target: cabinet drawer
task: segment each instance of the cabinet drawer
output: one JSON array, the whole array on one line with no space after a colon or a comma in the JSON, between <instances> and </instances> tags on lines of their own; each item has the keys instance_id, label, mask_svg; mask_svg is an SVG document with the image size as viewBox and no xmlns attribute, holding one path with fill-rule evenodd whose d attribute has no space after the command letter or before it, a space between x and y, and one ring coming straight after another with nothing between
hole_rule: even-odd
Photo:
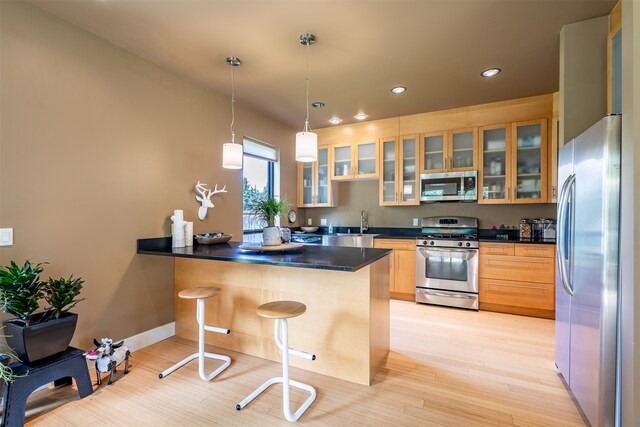
<instances>
[{"instance_id":1,"label":"cabinet drawer","mask_svg":"<svg viewBox=\"0 0 640 427\"><path fill-rule=\"evenodd\" d=\"M554 295L555 297L555 288L553 284L549 283L532 283L513 281L490 279L479 279L479 299L480 303L485 303L548 310L554 310L555 306Z\"/></svg>"},{"instance_id":2,"label":"cabinet drawer","mask_svg":"<svg viewBox=\"0 0 640 427\"><path fill-rule=\"evenodd\" d=\"M554 258L542 258L488 255L480 256L479 277L488 279L517 280L527 282L554 283L555 271Z\"/></svg>"},{"instance_id":3,"label":"cabinet drawer","mask_svg":"<svg viewBox=\"0 0 640 427\"><path fill-rule=\"evenodd\" d=\"M516 245L513 243L488 243L482 242L479 244L480 254L493 255L509 255L513 256L515 253L514 246Z\"/></svg>"},{"instance_id":4,"label":"cabinet drawer","mask_svg":"<svg viewBox=\"0 0 640 427\"><path fill-rule=\"evenodd\" d=\"M555 254L555 245L549 244L516 244L515 247L515 255L525 257L533 257L554 258Z\"/></svg>"},{"instance_id":5,"label":"cabinet drawer","mask_svg":"<svg viewBox=\"0 0 640 427\"><path fill-rule=\"evenodd\" d=\"M375 238L374 241L374 248L392 249L405 250L416 251L416 245L415 240L411 239L379 239Z\"/></svg>"}]
</instances>

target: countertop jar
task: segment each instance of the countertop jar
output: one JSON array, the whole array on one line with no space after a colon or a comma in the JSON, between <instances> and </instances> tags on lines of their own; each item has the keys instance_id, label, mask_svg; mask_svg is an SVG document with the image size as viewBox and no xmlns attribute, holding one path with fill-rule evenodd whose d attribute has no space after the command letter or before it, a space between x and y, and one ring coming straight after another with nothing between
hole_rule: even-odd
<instances>
[{"instance_id":1,"label":"countertop jar","mask_svg":"<svg viewBox=\"0 0 640 427\"><path fill-rule=\"evenodd\" d=\"M521 219L519 226L519 239L522 240L531 239L532 237L532 225L530 220L528 219Z\"/></svg>"}]
</instances>

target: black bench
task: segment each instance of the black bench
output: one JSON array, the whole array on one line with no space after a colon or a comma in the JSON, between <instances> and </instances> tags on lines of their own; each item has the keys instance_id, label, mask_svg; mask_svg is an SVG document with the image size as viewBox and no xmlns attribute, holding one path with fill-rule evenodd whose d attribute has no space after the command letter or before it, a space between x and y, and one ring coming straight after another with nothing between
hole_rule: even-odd
<instances>
[{"instance_id":1,"label":"black bench","mask_svg":"<svg viewBox=\"0 0 640 427\"><path fill-rule=\"evenodd\" d=\"M62 355L47 359L32 365L28 365L22 362L16 362L9 365L15 375L26 375L4 385L3 394L3 410L1 427L24 426L26 403L28 398L33 391L42 386L53 382L55 386L68 385L72 383L72 378L75 379L80 399L90 395L93 391L86 360L81 350L69 346Z\"/></svg>"}]
</instances>

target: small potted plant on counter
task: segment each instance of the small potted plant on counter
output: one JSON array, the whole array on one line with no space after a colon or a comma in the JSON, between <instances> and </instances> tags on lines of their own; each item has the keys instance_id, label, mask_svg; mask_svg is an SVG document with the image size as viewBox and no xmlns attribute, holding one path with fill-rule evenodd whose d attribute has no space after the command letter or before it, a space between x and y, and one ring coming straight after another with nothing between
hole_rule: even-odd
<instances>
[{"instance_id":1,"label":"small potted plant on counter","mask_svg":"<svg viewBox=\"0 0 640 427\"><path fill-rule=\"evenodd\" d=\"M288 201L285 199L279 200L273 197L264 197L254 202L250 207L252 215L261 223L266 223L266 227L263 228L263 244L266 246L272 246L281 244L280 231L279 227L275 226L275 218L281 215L287 215L290 208Z\"/></svg>"},{"instance_id":2,"label":"small potted plant on counter","mask_svg":"<svg viewBox=\"0 0 640 427\"><path fill-rule=\"evenodd\" d=\"M82 299L76 299L84 283L81 278L55 279L50 278L46 281L40 281L40 275L43 270L43 264L33 264L27 260L22 267L11 261L9 266L0 267L0 300L3 306L4 312L16 317L3 322L7 343L21 361L29 364L62 352L67 348L75 331L77 320L77 314L68 312ZM36 313L43 298L50 305L44 311Z\"/></svg>"}]
</instances>

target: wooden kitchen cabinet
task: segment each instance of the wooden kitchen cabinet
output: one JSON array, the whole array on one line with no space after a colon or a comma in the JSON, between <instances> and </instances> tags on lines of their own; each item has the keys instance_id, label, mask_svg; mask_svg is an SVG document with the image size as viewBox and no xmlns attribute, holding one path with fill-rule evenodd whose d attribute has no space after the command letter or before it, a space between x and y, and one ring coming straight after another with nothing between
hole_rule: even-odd
<instances>
[{"instance_id":1,"label":"wooden kitchen cabinet","mask_svg":"<svg viewBox=\"0 0 640 427\"><path fill-rule=\"evenodd\" d=\"M546 119L480 127L479 132L480 145L479 156L479 192L478 203L489 204L544 203L549 202L548 195L548 179L547 136Z\"/></svg>"},{"instance_id":2,"label":"wooden kitchen cabinet","mask_svg":"<svg viewBox=\"0 0 640 427\"><path fill-rule=\"evenodd\" d=\"M331 174L331 180L373 179L378 178L378 144L377 140L367 139L369 140L351 143L339 143L331 146L332 163Z\"/></svg>"},{"instance_id":3,"label":"wooden kitchen cabinet","mask_svg":"<svg viewBox=\"0 0 640 427\"><path fill-rule=\"evenodd\" d=\"M379 195L380 206L419 205L418 188L418 135L408 135L398 138L394 137L382 138L380 142L379 163L380 176Z\"/></svg>"},{"instance_id":4,"label":"wooden kitchen cabinet","mask_svg":"<svg viewBox=\"0 0 640 427\"><path fill-rule=\"evenodd\" d=\"M477 133L477 128L473 127L439 132L425 133L421 135L419 151L421 156L420 165L422 173L429 173L476 170L477 161L476 159L478 134Z\"/></svg>"},{"instance_id":5,"label":"wooden kitchen cabinet","mask_svg":"<svg viewBox=\"0 0 640 427\"><path fill-rule=\"evenodd\" d=\"M555 318L555 245L535 244L491 243L480 242L479 261L479 301L480 309L484 310L549 318Z\"/></svg>"},{"instance_id":6,"label":"wooden kitchen cabinet","mask_svg":"<svg viewBox=\"0 0 640 427\"><path fill-rule=\"evenodd\" d=\"M374 239L374 248L393 249L391 257L390 268L390 297L394 299L398 299L410 301L415 301L416 277L416 246L414 240L406 239Z\"/></svg>"},{"instance_id":7,"label":"wooden kitchen cabinet","mask_svg":"<svg viewBox=\"0 0 640 427\"><path fill-rule=\"evenodd\" d=\"M331 207L336 206L337 200L336 194L330 178L331 152L329 146L321 147L318 148L318 159L316 162L304 163L299 163L298 168L298 188L297 203L298 207Z\"/></svg>"}]
</instances>

